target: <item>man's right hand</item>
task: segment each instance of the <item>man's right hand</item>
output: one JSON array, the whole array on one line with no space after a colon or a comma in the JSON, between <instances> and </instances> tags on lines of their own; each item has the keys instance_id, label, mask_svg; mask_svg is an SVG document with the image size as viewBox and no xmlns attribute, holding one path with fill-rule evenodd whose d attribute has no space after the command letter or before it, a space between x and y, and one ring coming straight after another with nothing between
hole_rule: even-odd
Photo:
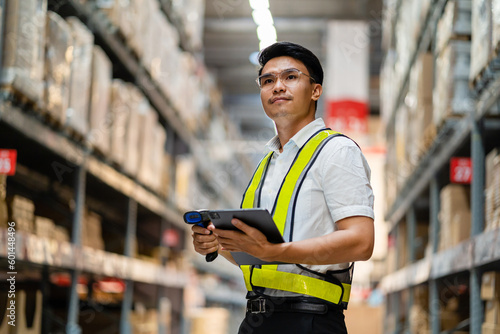
<instances>
[{"instance_id":1,"label":"man's right hand","mask_svg":"<svg viewBox=\"0 0 500 334\"><path fill-rule=\"evenodd\" d=\"M202 255L206 255L219 250L219 243L215 235L208 229L197 225L193 225L192 228L193 245L196 252Z\"/></svg>"}]
</instances>

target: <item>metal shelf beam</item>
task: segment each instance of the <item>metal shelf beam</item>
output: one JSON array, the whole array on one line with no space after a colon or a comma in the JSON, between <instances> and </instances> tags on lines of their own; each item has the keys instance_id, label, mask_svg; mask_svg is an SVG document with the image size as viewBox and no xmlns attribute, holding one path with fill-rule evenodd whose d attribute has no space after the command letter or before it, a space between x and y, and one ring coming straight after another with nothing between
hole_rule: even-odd
<instances>
[{"instance_id":1,"label":"metal shelf beam","mask_svg":"<svg viewBox=\"0 0 500 334\"><path fill-rule=\"evenodd\" d=\"M500 261L500 227L499 229L486 231L461 243L453 248L451 248L425 258L407 266L385 277L382 281L383 290L388 293L394 293L426 282L435 280L461 272L471 271L482 266Z\"/></svg>"}]
</instances>

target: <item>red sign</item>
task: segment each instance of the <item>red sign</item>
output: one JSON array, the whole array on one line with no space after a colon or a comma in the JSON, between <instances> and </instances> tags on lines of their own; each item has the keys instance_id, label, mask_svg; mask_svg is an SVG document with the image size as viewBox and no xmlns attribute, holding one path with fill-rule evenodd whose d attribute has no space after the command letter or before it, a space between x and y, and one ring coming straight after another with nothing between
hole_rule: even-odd
<instances>
[{"instance_id":1,"label":"red sign","mask_svg":"<svg viewBox=\"0 0 500 334\"><path fill-rule=\"evenodd\" d=\"M327 111L325 117L325 122L328 127L335 131L344 132L366 133L368 130L368 112L369 112L367 103L351 100L328 101Z\"/></svg>"},{"instance_id":2,"label":"red sign","mask_svg":"<svg viewBox=\"0 0 500 334\"><path fill-rule=\"evenodd\" d=\"M7 149L0 149L0 174L13 175L14 175L16 170L17 150Z\"/></svg>"},{"instance_id":3,"label":"red sign","mask_svg":"<svg viewBox=\"0 0 500 334\"><path fill-rule=\"evenodd\" d=\"M450 161L450 181L453 183L466 184L470 184L472 179L472 162L470 158L465 158L453 157Z\"/></svg>"}]
</instances>

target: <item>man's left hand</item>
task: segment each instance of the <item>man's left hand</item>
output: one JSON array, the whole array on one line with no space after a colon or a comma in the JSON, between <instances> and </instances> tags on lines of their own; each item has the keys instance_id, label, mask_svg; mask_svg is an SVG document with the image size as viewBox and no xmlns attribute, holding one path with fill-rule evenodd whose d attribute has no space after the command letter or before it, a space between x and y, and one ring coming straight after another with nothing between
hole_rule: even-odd
<instances>
[{"instance_id":1,"label":"man's left hand","mask_svg":"<svg viewBox=\"0 0 500 334\"><path fill-rule=\"evenodd\" d=\"M213 231L223 249L227 251L245 252L263 260L270 255L270 249L274 244L269 242L264 234L257 229L250 226L242 222L241 220L235 218L230 222L239 230L233 230L213 229Z\"/></svg>"}]
</instances>

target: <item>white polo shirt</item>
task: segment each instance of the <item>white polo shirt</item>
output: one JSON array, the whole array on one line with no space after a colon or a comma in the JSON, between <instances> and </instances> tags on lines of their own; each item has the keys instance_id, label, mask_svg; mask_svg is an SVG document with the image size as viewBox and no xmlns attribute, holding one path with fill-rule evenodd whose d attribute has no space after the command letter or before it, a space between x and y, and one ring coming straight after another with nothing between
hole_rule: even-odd
<instances>
[{"instance_id":1,"label":"white polo shirt","mask_svg":"<svg viewBox=\"0 0 500 334\"><path fill-rule=\"evenodd\" d=\"M366 160L358 146L351 140L345 137L337 137L330 140L324 147L306 177L298 195L292 241L296 241L325 235L337 230L336 222L344 218L355 216L363 216L374 218L373 206L374 202L374 197L370 182L370 169ZM314 133L325 128L325 122L319 118L306 126L290 139L283 148L283 153L278 152L281 146L277 135L267 143L266 147L274 152L270 162L262 190L260 207L268 209L271 213L278 192L283 180L299 150ZM348 263L327 265L306 265L312 270L324 273L328 270L344 269L348 267ZM306 272L294 265L280 265L279 270L310 276ZM290 227L288 223L285 227L284 236L285 241L289 241ZM278 292L271 295L289 295L292 293Z\"/></svg>"}]
</instances>

